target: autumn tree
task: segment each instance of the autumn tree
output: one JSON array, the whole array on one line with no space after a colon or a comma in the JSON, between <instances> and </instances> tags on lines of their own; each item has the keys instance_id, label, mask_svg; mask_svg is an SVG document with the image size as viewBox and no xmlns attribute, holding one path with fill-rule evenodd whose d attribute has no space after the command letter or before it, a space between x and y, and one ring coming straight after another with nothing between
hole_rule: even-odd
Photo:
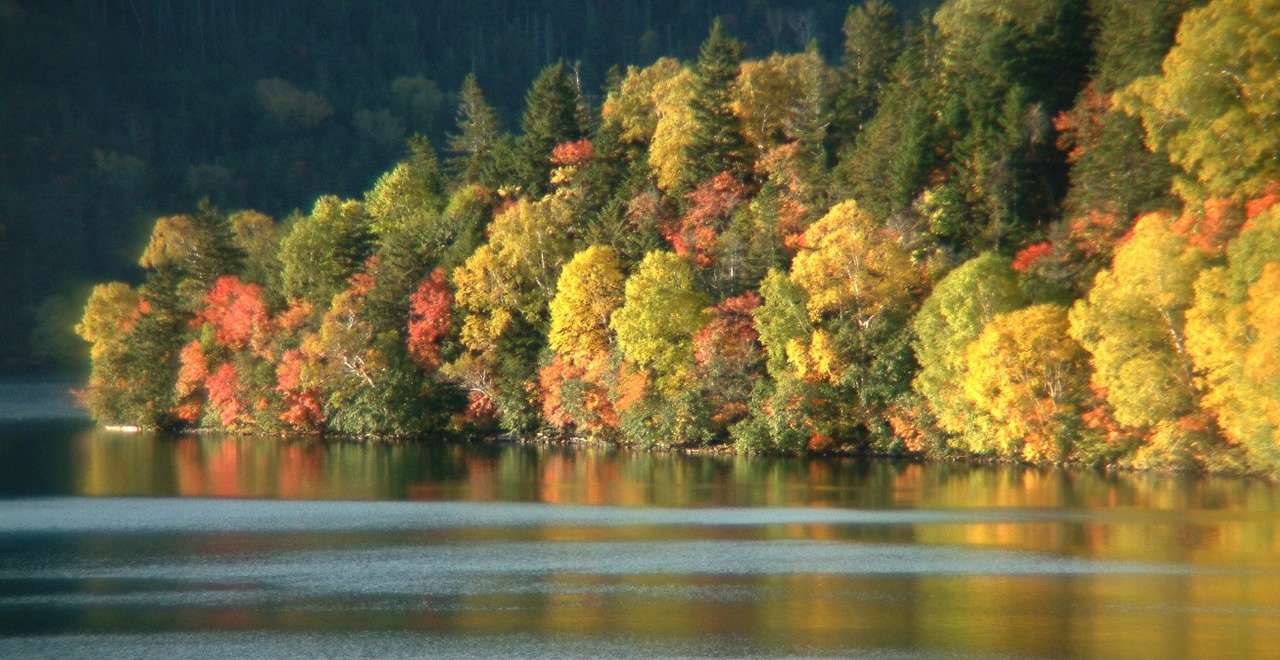
<instances>
[{"instance_id":1,"label":"autumn tree","mask_svg":"<svg viewBox=\"0 0 1280 660\"><path fill-rule=\"evenodd\" d=\"M477 249L453 274L457 305L462 315L461 342L467 352L444 371L477 395L492 401L508 430L532 428L536 423L533 379L538 355L548 327L548 306L562 267L574 252L571 210L563 196L551 195L535 203L523 197L498 214L489 229L489 241Z\"/></svg>"},{"instance_id":2,"label":"autumn tree","mask_svg":"<svg viewBox=\"0 0 1280 660\"><path fill-rule=\"evenodd\" d=\"M550 305L551 320L548 343L554 353L549 363L540 370L539 379L543 397L543 413L549 423L561 429L572 425L582 432L598 434L617 426L619 421L610 387L616 391L620 374L610 323L613 314L622 304L623 277L620 264L610 247L591 246L576 254L565 266L558 281L556 295Z\"/></svg>"},{"instance_id":3,"label":"autumn tree","mask_svg":"<svg viewBox=\"0 0 1280 660\"><path fill-rule=\"evenodd\" d=\"M1105 395L1117 422L1147 432L1147 443L1135 458L1141 465L1177 462L1196 464L1210 448L1211 434L1204 433L1201 421L1201 391L1187 347L1186 313L1194 301L1193 284L1209 263L1207 256L1169 228L1173 219L1160 213L1142 217L1134 227L1133 236L1117 250L1112 268L1098 274L1087 298L1076 302L1071 311L1071 335L1089 351L1094 372L1092 384Z\"/></svg>"},{"instance_id":4,"label":"autumn tree","mask_svg":"<svg viewBox=\"0 0 1280 660\"><path fill-rule=\"evenodd\" d=\"M980 453L993 452L1034 462L1058 462L1077 456L1089 459L1097 458L1089 441L1080 438L1080 414L1089 397L1087 353L1068 334L1068 309L1050 304L1041 304L994 317L965 351L968 364L962 384L964 395L981 414L970 418L976 423L964 432L970 450Z\"/></svg>"},{"instance_id":5,"label":"autumn tree","mask_svg":"<svg viewBox=\"0 0 1280 660\"><path fill-rule=\"evenodd\" d=\"M1198 371L1204 375L1205 388L1204 405L1213 412L1227 437L1248 449L1250 462L1256 467L1273 470L1280 466L1280 417L1276 402L1280 400L1280 376L1275 369L1280 363L1280 294L1280 206L1272 206L1252 219L1250 224L1228 247L1226 264L1204 271L1195 283L1195 305L1187 311L1187 348Z\"/></svg>"},{"instance_id":6,"label":"autumn tree","mask_svg":"<svg viewBox=\"0 0 1280 660\"><path fill-rule=\"evenodd\" d=\"M692 271L684 260L669 252L653 252L645 256L633 275L626 280L624 303L613 315L610 324L615 333L619 348L628 359L650 370L653 374L658 391L675 393L690 388L694 369L692 338L707 320L705 310L709 299L696 287Z\"/></svg>"},{"instance_id":7,"label":"autumn tree","mask_svg":"<svg viewBox=\"0 0 1280 660\"><path fill-rule=\"evenodd\" d=\"M701 444L710 440L709 416L697 393L693 347L693 336L707 321L706 309L709 299L698 288L688 263L672 253L657 251L649 253L626 282L623 305L612 315L611 324L622 357L643 370L650 385L643 397L620 412L623 433L632 441L647 445L660 442L674 444Z\"/></svg>"},{"instance_id":8,"label":"autumn tree","mask_svg":"<svg viewBox=\"0 0 1280 660\"><path fill-rule=\"evenodd\" d=\"M911 337L907 322L915 308L921 276L899 234L860 209L854 201L840 203L803 233L802 247L792 263L791 280L806 292L806 309L815 329L803 345L788 346L788 358L800 373L848 390L850 408L839 416L848 423L862 426L878 440L888 441L882 413L896 397L906 392L915 367L910 347Z\"/></svg>"},{"instance_id":9,"label":"autumn tree","mask_svg":"<svg viewBox=\"0 0 1280 660\"><path fill-rule=\"evenodd\" d=\"M1161 75L1144 76L1133 82L1118 99L1124 110L1142 119L1149 147L1164 154L1191 177L1180 184L1184 196L1199 198L1209 195L1248 197L1262 194L1267 186L1280 179L1280 113L1276 113L1276 96L1280 91L1280 66L1275 56L1280 44L1280 3L1275 0L1215 0L1204 7L1186 12L1178 30L1177 43L1164 59Z\"/></svg>"},{"instance_id":10,"label":"autumn tree","mask_svg":"<svg viewBox=\"0 0 1280 660\"><path fill-rule=\"evenodd\" d=\"M1023 307L1028 303L1008 259L988 251L972 259L949 273L937 283L912 321L915 337L914 350L920 369L913 382L913 386L937 420L941 428L954 435L964 435L976 428L979 412L961 387L969 368L968 347L995 317Z\"/></svg>"},{"instance_id":11,"label":"autumn tree","mask_svg":"<svg viewBox=\"0 0 1280 660\"><path fill-rule=\"evenodd\" d=\"M444 269L438 268L420 283L410 298L407 340L410 356L428 370L438 369L441 364L442 343L451 330L453 297L449 288Z\"/></svg>"}]
</instances>

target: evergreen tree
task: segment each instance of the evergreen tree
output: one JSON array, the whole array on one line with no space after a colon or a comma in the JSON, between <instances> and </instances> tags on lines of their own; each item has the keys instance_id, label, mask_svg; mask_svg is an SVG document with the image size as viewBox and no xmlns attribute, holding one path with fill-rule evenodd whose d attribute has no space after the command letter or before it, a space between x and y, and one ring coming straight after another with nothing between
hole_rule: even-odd
<instances>
[{"instance_id":1,"label":"evergreen tree","mask_svg":"<svg viewBox=\"0 0 1280 660\"><path fill-rule=\"evenodd\" d=\"M562 61L544 68L532 85L526 96L526 106L521 122L522 134L517 142L517 153L520 159L521 174L520 179L525 190L535 198L547 192L552 167L551 158L554 148L559 144L580 139L585 135L579 113L580 95L575 81Z\"/></svg>"},{"instance_id":2,"label":"evergreen tree","mask_svg":"<svg viewBox=\"0 0 1280 660\"><path fill-rule=\"evenodd\" d=\"M501 153L506 146L505 139L495 109L488 103L473 73L466 76L460 91L457 115L457 126L459 133L449 135L448 150L455 155L447 161L447 168L457 177L468 183L473 183L495 188L503 183L501 169L502 160Z\"/></svg>"},{"instance_id":3,"label":"evergreen tree","mask_svg":"<svg viewBox=\"0 0 1280 660\"><path fill-rule=\"evenodd\" d=\"M721 21L718 17L713 23L710 35L701 47L698 60L693 69L693 91L689 106L692 122L689 139L682 152L687 165L678 187L683 191L687 191L720 172L727 172L740 179L750 172L750 158L748 146L740 130L739 121L732 107L732 86L738 75L743 46L727 33Z\"/></svg>"},{"instance_id":4,"label":"evergreen tree","mask_svg":"<svg viewBox=\"0 0 1280 660\"><path fill-rule=\"evenodd\" d=\"M839 87L832 97L833 114L829 133L834 145L849 143L875 115L881 90L890 82L893 67L903 48L902 32L894 7L880 0L871 0L860 6L850 6L843 23L844 48L839 74Z\"/></svg>"},{"instance_id":5,"label":"evergreen tree","mask_svg":"<svg viewBox=\"0 0 1280 660\"><path fill-rule=\"evenodd\" d=\"M924 188L930 171L940 158L937 149L942 137L936 118L936 42L928 25L917 25L912 29L903 52L896 61L879 102L879 110L851 144L842 149L833 177L836 196L856 199L860 205L879 217L889 217L908 207Z\"/></svg>"}]
</instances>

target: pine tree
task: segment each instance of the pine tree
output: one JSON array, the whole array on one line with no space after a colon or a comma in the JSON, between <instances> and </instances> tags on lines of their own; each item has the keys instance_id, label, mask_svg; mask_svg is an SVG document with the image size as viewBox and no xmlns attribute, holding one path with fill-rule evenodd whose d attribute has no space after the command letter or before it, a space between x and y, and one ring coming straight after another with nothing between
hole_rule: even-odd
<instances>
[{"instance_id":1,"label":"pine tree","mask_svg":"<svg viewBox=\"0 0 1280 660\"><path fill-rule=\"evenodd\" d=\"M693 92L689 107L692 119L690 140L683 152L687 164L679 187L684 192L715 175L726 171L738 178L744 177L750 170L750 159L748 146L740 130L739 121L732 108L732 86L738 74L742 51L742 45L727 33L721 20L717 18L713 23L710 35L701 47L698 61L693 70Z\"/></svg>"}]
</instances>

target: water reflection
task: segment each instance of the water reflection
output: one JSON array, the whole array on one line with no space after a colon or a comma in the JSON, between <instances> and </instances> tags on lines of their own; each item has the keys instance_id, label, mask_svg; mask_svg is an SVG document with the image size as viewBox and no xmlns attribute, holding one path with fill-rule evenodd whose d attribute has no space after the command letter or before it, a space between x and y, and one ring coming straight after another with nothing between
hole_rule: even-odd
<instances>
[{"instance_id":1,"label":"water reflection","mask_svg":"<svg viewBox=\"0 0 1280 660\"><path fill-rule=\"evenodd\" d=\"M0 435L0 483L33 464L55 477L3 493L54 497L0 500L0 657L306 657L335 654L386 657L615 657L1156 658L1280 657L1280 508L1273 485L1246 480L882 461L660 455L620 450L501 445L344 443L243 436L118 434L69 426L58 432Z\"/></svg>"},{"instance_id":2,"label":"water reflection","mask_svg":"<svg viewBox=\"0 0 1280 660\"><path fill-rule=\"evenodd\" d=\"M118 434L92 428L74 438L76 495L161 495L241 498L509 502L635 507L832 507L848 509L958 511L1019 511L1017 519L893 524L852 530L839 525L782 526L770 532L781 537L835 540L855 535L871 540L1047 551L1069 555L1201 562L1215 564L1280 565L1280 533L1275 525L1278 507L1276 487L1261 481L1151 474L1112 474L1005 466L979 466L848 459L776 459L734 456L679 456L603 448L539 447L513 444L351 443L210 434L159 437L148 434Z\"/></svg>"}]
</instances>

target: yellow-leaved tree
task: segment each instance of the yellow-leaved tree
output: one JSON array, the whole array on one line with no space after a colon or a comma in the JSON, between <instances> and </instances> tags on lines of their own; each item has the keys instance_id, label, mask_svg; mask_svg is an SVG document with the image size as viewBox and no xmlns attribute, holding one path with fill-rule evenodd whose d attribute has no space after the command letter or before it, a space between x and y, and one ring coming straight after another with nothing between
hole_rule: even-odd
<instances>
[{"instance_id":1,"label":"yellow-leaved tree","mask_svg":"<svg viewBox=\"0 0 1280 660\"><path fill-rule=\"evenodd\" d=\"M965 395L982 414L971 417L973 425L965 431L971 450L1021 458L1033 462L1059 462L1077 456L1094 459L1090 446L1079 446L1081 438L1078 433L1080 414L1089 393L1088 356L1077 342L1068 335L1068 313L1066 308L1051 304L1042 304L996 316L966 350L969 365L962 384Z\"/></svg>"},{"instance_id":2,"label":"yellow-leaved tree","mask_svg":"<svg viewBox=\"0 0 1280 660\"><path fill-rule=\"evenodd\" d=\"M1228 456L1218 445L1214 431L1206 426L1201 404L1202 393L1187 346L1186 313L1194 301L1193 284L1210 263L1207 255L1171 229L1172 217L1157 213L1139 218L1129 239L1117 249L1111 269L1099 272L1087 298L1076 302L1071 311L1070 334L1089 351L1094 369L1093 384L1105 397L1119 423L1146 433L1147 441L1134 457L1135 465L1148 467L1169 464L1201 466L1207 457Z\"/></svg>"},{"instance_id":3,"label":"yellow-leaved tree","mask_svg":"<svg viewBox=\"0 0 1280 660\"><path fill-rule=\"evenodd\" d=\"M1203 403L1214 413L1224 433L1247 450L1252 466L1270 470L1280 468L1280 206L1274 206L1254 219L1227 247L1227 264L1204 272L1195 285L1195 305L1187 313L1187 346L1197 368L1203 375L1207 391Z\"/></svg>"},{"instance_id":4,"label":"yellow-leaved tree","mask_svg":"<svg viewBox=\"0 0 1280 660\"><path fill-rule=\"evenodd\" d=\"M1280 0L1215 0L1204 7L1186 12L1177 34L1177 45L1170 50L1163 63L1161 74L1139 78L1116 98L1126 111L1141 118L1151 150L1165 153L1195 180L1183 182L1184 194L1196 198L1206 194L1227 197L1250 197L1262 193L1266 187L1280 179L1280 49Z\"/></svg>"}]
</instances>

